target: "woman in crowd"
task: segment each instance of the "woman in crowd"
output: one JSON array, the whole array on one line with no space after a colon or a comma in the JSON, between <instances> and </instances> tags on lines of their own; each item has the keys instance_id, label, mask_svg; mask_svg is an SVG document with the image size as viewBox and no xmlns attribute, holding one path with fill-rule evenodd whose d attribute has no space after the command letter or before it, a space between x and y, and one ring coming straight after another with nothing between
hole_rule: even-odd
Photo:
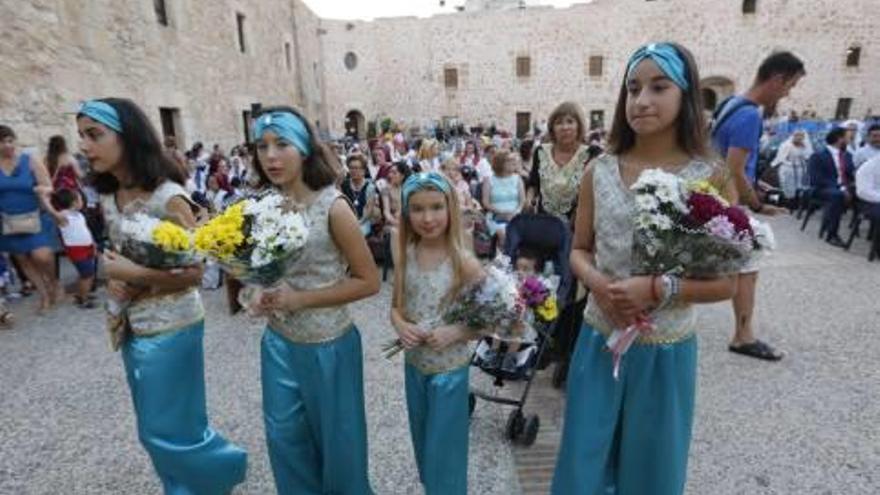
<instances>
[{"instance_id":1,"label":"woman in crowd","mask_svg":"<svg viewBox=\"0 0 880 495\"><path fill-rule=\"evenodd\" d=\"M504 246L506 224L515 216L521 212L526 203L526 196L523 183L520 177L516 172L518 165L518 159L515 155L506 151L498 151L493 158L493 175L483 183L483 205L488 213L487 220L490 234L497 237L499 246Z\"/></svg>"},{"instance_id":2,"label":"woman in crowd","mask_svg":"<svg viewBox=\"0 0 880 495\"><path fill-rule=\"evenodd\" d=\"M424 139L421 144L418 156L420 169L422 172L439 171L440 166L439 151L439 142L435 139Z\"/></svg>"},{"instance_id":3,"label":"woman in crowd","mask_svg":"<svg viewBox=\"0 0 880 495\"><path fill-rule=\"evenodd\" d=\"M375 185L369 178L366 158L359 154L352 154L346 160L348 174L341 186L342 191L354 207L363 235L370 236L374 219L372 211L375 207L377 194Z\"/></svg>"},{"instance_id":4,"label":"woman in crowd","mask_svg":"<svg viewBox=\"0 0 880 495\"><path fill-rule=\"evenodd\" d=\"M463 230L461 237L465 247L473 253L474 248L474 229L477 218L481 216L481 207L479 202L473 198L470 185L464 178L462 174L463 167L459 167L459 161L453 157L449 157L443 162L442 169L443 174L449 181L456 193L458 201L460 206L461 218L460 222Z\"/></svg>"},{"instance_id":5,"label":"woman in crowd","mask_svg":"<svg viewBox=\"0 0 880 495\"><path fill-rule=\"evenodd\" d=\"M477 149L475 142L469 140L465 143L465 147L460 158L460 167L468 167L476 171L480 161L480 155Z\"/></svg>"},{"instance_id":6,"label":"woman in crowd","mask_svg":"<svg viewBox=\"0 0 880 495\"><path fill-rule=\"evenodd\" d=\"M52 205L50 199L52 189L50 173L41 162L26 154L19 153L16 146L16 135L10 127L0 125L0 220L2 227L0 238L0 252L11 254L25 276L35 287L41 299L38 311L41 315L49 310L63 294L55 273L54 253L59 243L57 238L56 223L63 225L66 221Z\"/></svg>"},{"instance_id":7,"label":"woman in crowd","mask_svg":"<svg viewBox=\"0 0 880 495\"><path fill-rule=\"evenodd\" d=\"M528 204L538 211L549 213L569 222L575 208L578 187L584 172L585 164L588 160L588 148L585 142L585 128L583 115L578 105L572 102L565 102L556 107L548 119L549 142L543 144L535 150L527 186L528 196Z\"/></svg>"},{"instance_id":8,"label":"woman in crowd","mask_svg":"<svg viewBox=\"0 0 880 495\"><path fill-rule=\"evenodd\" d=\"M645 170L657 168L688 180L707 180L726 193L732 192L725 167L710 163L697 69L690 53L678 44L658 43L639 48L630 58L621 87L610 138L610 153L597 160L581 181L571 266L574 273L591 292L569 373L564 428L552 488L553 495L614 493L620 495L680 495L684 490L693 415L697 359L695 304L729 299L735 291L735 278L727 276L709 280L684 278L667 274L631 276L632 245L636 205L630 187ZM612 353L606 351L606 339L614 329L625 329L649 311L654 328L638 338L621 363L619 380L614 377Z\"/></svg>"},{"instance_id":9,"label":"woman in crowd","mask_svg":"<svg viewBox=\"0 0 880 495\"><path fill-rule=\"evenodd\" d=\"M165 136L163 144L166 152L173 163L177 165L182 172L188 175L188 166L186 157L179 149L176 137L169 135L170 136Z\"/></svg>"},{"instance_id":10,"label":"woman in crowd","mask_svg":"<svg viewBox=\"0 0 880 495\"><path fill-rule=\"evenodd\" d=\"M52 179L52 186L54 191L59 191L63 189L67 189L73 191L81 191L81 186L82 172L76 159L70 154L64 136L56 135L49 138L47 153L45 159L46 167Z\"/></svg>"},{"instance_id":11,"label":"woman in crowd","mask_svg":"<svg viewBox=\"0 0 880 495\"><path fill-rule=\"evenodd\" d=\"M232 179L238 179L243 182L247 177L248 165L246 148L242 146L237 146L232 149L231 155L229 173L230 183Z\"/></svg>"},{"instance_id":12,"label":"woman in crowd","mask_svg":"<svg viewBox=\"0 0 880 495\"><path fill-rule=\"evenodd\" d=\"M372 165L370 172L371 176L376 178L377 183L387 181L387 177L392 167L385 149L378 141L371 149Z\"/></svg>"},{"instance_id":13,"label":"woman in crowd","mask_svg":"<svg viewBox=\"0 0 880 495\"><path fill-rule=\"evenodd\" d=\"M772 167L778 167L778 173L780 186L786 198L793 199L797 196L797 192L805 188L808 183L806 162L812 154L812 146L804 129L798 129L781 145L772 163Z\"/></svg>"},{"instance_id":14,"label":"woman in crowd","mask_svg":"<svg viewBox=\"0 0 880 495\"><path fill-rule=\"evenodd\" d=\"M387 177L387 185L381 191L383 215L386 231L393 232L399 226L400 218L401 187L404 182L411 172L404 162L400 162L392 165Z\"/></svg>"}]
</instances>

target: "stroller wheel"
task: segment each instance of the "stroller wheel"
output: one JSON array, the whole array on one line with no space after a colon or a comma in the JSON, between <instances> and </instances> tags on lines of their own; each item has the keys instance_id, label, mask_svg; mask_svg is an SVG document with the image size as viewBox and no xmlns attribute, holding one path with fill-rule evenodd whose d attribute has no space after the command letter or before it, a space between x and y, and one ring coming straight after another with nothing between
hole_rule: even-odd
<instances>
[{"instance_id":1,"label":"stroller wheel","mask_svg":"<svg viewBox=\"0 0 880 495\"><path fill-rule=\"evenodd\" d=\"M538 415L531 415L526 419L523 432L519 440L523 446L531 446L535 441L540 425L540 421Z\"/></svg>"},{"instance_id":2,"label":"stroller wheel","mask_svg":"<svg viewBox=\"0 0 880 495\"><path fill-rule=\"evenodd\" d=\"M517 439L523 431L525 422L524 415L520 409L514 409L509 415L505 431L507 439L513 441Z\"/></svg>"},{"instance_id":3,"label":"stroller wheel","mask_svg":"<svg viewBox=\"0 0 880 495\"><path fill-rule=\"evenodd\" d=\"M569 364L567 361L561 361L557 363L553 373L552 382L553 387L557 389L561 389L565 383L567 379Z\"/></svg>"},{"instance_id":4,"label":"stroller wheel","mask_svg":"<svg viewBox=\"0 0 880 495\"><path fill-rule=\"evenodd\" d=\"M476 406L477 401L476 397L473 393L469 393L468 399L469 405L469 417L472 416Z\"/></svg>"}]
</instances>

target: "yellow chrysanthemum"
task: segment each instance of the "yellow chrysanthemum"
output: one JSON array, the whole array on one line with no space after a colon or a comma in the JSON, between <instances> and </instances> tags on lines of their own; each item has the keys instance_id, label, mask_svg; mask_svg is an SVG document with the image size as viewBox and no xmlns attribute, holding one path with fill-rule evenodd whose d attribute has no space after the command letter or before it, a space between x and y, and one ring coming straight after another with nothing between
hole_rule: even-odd
<instances>
[{"instance_id":1,"label":"yellow chrysanthemum","mask_svg":"<svg viewBox=\"0 0 880 495\"><path fill-rule=\"evenodd\" d=\"M707 180L699 180L691 183L689 189L694 192L700 192L698 193L708 194L716 196L720 196L718 190Z\"/></svg>"},{"instance_id":2,"label":"yellow chrysanthemum","mask_svg":"<svg viewBox=\"0 0 880 495\"><path fill-rule=\"evenodd\" d=\"M190 235L186 230L174 223L167 221L161 221L152 232L153 243L164 251L173 252L189 251L192 247L192 240Z\"/></svg>"},{"instance_id":3,"label":"yellow chrysanthemum","mask_svg":"<svg viewBox=\"0 0 880 495\"><path fill-rule=\"evenodd\" d=\"M242 230L244 223L244 204L240 202L229 207L224 212L196 230L194 240L196 250L204 254L224 260L231 258L239 247L243 244L245 240Z\"/></svg>"},{"instance_id":4,"label":"yellow chrysanthemum","mask_svg":"<svg viewBox=\"0 0 880 495\"><path fill-rule=\"evenodd\" d=\"M558 310L557 303L555 297L548 297L541 306L537 307L535 311L540 318L545 321L551 321L555 320L558 316Z\"/></svg>"},{"instance_id":5,"label":"yellow chrysanthemum","mask_svg":"<svg viewBox=\"0 0 880 495\"><path fill-rule=\"evenodd\" d=\"M703 179L703 180L694 181L688 184L688 189L692 192L707 194L713 196L721 202L725 206L729 206L729 204L715 186L707 180Z\"/></svg>"}]
</instances>

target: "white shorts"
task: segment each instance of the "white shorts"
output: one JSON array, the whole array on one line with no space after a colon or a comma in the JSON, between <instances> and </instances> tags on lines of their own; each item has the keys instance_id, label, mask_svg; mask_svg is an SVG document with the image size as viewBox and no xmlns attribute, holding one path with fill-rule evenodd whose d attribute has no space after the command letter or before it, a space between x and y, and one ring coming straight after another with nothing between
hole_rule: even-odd
<instances>
[{"instance_id":1,"label":"white shorts","mask_svg":"<svg viewBox=\"0 0 880 495\"><path fill-rule=\"evenodd\" d=\"M760 271L761 262L764 256L763 252L759 250L754 252L750 257L747 263L739 270L739 274L745 274L756 273Z\"/></svg>"}]
</instances>

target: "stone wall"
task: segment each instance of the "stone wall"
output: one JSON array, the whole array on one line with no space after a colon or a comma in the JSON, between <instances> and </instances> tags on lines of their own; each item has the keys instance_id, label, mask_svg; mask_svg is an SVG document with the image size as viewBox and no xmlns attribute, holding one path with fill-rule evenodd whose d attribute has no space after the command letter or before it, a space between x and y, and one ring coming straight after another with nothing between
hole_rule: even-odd
<instances>
[{"instance_id":1,"label":"stone wall","mask_svg":"<svg viewBox=\"0 0 880 495\"><path fill-rule=\"evenodd\" d=\"M517 112L528 113L532 121L543 121L557 103L571 99L581 104L588 118L591 111L603 111L606 126L610 123L626 59L637 46L653 40L676 40L694 52L703 78L715 92L716 99L748 87L762 59L774 50L792 50L806 61L808 75L781 105L779 110L816 111L820 117L833 118L840 98L853 98L850 116L860 117L870 110L880 114L880 45L876 37L876 23L880 16L880 2L873 0L849 0L845 5L835 0L758 0L755 14L743 14L740 0L598 0L564 9L540 8L443 14L426 19L390 18L366 22L324 20L322 39L329 124L334 132L343 133L346 113L356 110L370 120L386 115L412 125L422 125L446 117L456 117L469 124L492 123L514 131ZM847 48L860 45L862 53L859 67L845 67ZM516 57L530 56L531 74L527 77L516 76ZM458 69L458 89L445 88L444 68ZM589 57L603 56L602 76L589 76ZM349 71L342 62L349 51L357 56L357 67Z\"/></svg>"},{"instance_id":2,"label":"stone wall","mask_svg":"<svg viewBox=\"0 0 880 495\"><path fill-rule=\"evenodd\" d=\"M610 122L626 58L638 45L651 40L669 39L681 42L695 53L703 76L717 99L748 86L761 59L775 49L792 49L806 60L808 75L780 109L813 110L823 117L834 117L839 98L853 98L851 116L880 112L880 46L870 29L880 16L880 1L849 0L844 7L835 0L758 0L756 14L742 14L740 0L599 0L562 9L540 7L493 9L417 18L388 18L368 22L319 19L301 0L167 0L168 27L159 24L153 2L53 0L0 0L3 34L0 38L0 121L15 128L22 145L43 147L50 135L59 133L75 139L74 112L80 100L103 96L125 96L138 102L161 130L160 108L175 109L174 130L184 147L198 140L230 146L245 139L244 114L253 102L295 104L333 133L343 134L346 114L352 111L370 121L386 115L419 127L447 117L473 125L492 123L514 131L518 112L531 123L543 121L557 103L570 99L582 104L586 114L601 112L606 125ZM846 50L858 45L862 52L859 68L845 66ZM240 52L236 15L244 15L245 53ZM529 57L530 75L517 76L516 57ZM590 56L602 56L602 75L589 75ZM458 88L445 88L444 69L456 69Z\"/></svg>"},{"instance_id":3,"label":"stone wall","mask_svg":"<svg viewBox=\"0 0 880 495\"><path fill-rule=\"evenodd\" d=\"M161 132L160 107L176 109L175 131L184 147L197 140L229 146L244 141L244 114L253 102L295 104L304 107L310 116L318 119L321 108L320 83L321 66L317 29L318 19L299 1L222 0L218 1L184 0L166 2L168 26L159 24L153 2L53 0L0 0L3 34L0 38L0 78L4 87L0 93L0 122L14 127L22 145L44 147L49 135L59 133L75 139L74 115L79 101L100 96L125 96L140 104ZM237 14L244 15L245 53L239 47ZM287 61L285 44L290 43L290 65Z\"/></svg>"}]
</instances>

